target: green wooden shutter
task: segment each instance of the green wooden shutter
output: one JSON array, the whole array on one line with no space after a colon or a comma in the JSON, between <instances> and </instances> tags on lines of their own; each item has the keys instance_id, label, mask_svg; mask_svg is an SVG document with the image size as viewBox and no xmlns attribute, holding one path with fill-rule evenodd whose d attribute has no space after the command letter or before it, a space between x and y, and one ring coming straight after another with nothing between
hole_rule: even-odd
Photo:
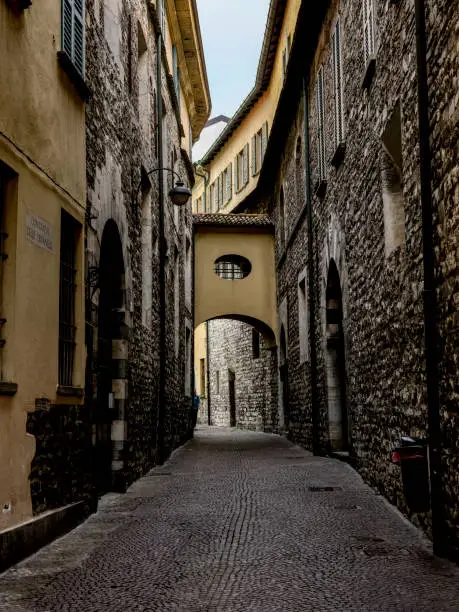
<instances>
[{"instance_id":1,"label":"green wooden shutter","mask_svg":"<svg viewBox=\"0 0 459 612\"><path fill-rule=\"evenodd\" d=\"M239 189L238 178L238 156L236 156L234 160L234 185L235 191L236 193Z\"/></svg>"},{"instance_id":2,"label":"green wooden shutter","mask_svg":"<svg viewBox=\"0 0 459 612\"><path fill-rule=\"evenodd\" d=\"M254 176L257 172L258 168L257 167L256 142L256 135L252 137L251 145L252 159L252 176Z\"/></svg>"},{"instance_id":3,"label":"green wooden shutter","mask_svg":"<svg viewBox=\"0 0 459 612\"><path fill-rule=\"evenodd\" d=\"M85 38L84 15L84 0L62 0L62 48L68 56L81 76L84 76L85 54Z\"/></svg>"},{"instance_id":4,"label":"green wooden shutter","mask_svg":"<svg viewBox=\"0 0 459 612\"><path fill-rule=\"evenodd\" d=\"M232 198L232 164L230 163L227 169L227 186L226 184L227 192L227 201L229 202Z\"/></svg>"},{"instance_id":5,"label":"green wooden shutter","mask_svg":"<svg viewBox=\"0 0 459 612\"><path fill-rule=\"evenodd\" d=\"M244 148L244 178L243 183L244 185L248 183L249 179L249 155L250 151L249 144L245 144L247 145Z\"/></svg>"},{"instance_id":6,"label":"green wooden shutter","mask_svg":"<svg viewBox=\"0 0 459 612\"><path fill-rule=\"evenodd\" d=\"M268 140L268 122L266 121L263 126L262 131L262 147L261 156L262 158L261 162L263 162L267 146Z\"/></svg>"}]
</instances>

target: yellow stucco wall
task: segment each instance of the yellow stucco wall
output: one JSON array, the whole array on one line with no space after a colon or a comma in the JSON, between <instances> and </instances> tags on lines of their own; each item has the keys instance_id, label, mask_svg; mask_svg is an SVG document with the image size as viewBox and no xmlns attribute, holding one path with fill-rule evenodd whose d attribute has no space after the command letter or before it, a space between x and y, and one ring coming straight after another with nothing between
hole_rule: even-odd
<instances>
[{"instance_id":1,"label":"yellow stucco wall","mask_svg":"<svg viewBox=\"0 0 459 612\"><path fill-rule=\"evenodd\" d=\"M194 356L195 370L194 368L195 376L195 386L197 394L201 397L205 397L207 394L207 389L203 389L201 384L200 365L201 359L204 359L207 367L207 348L206 344L207 338L207 326L205 323L200 325L195 329L194 336ZM207 372L206 374L206 381L207 379Z\"/></svg>"},{"instance_id":2,"label":"yellow stucco wall","mask_svg":"<svg viewBox=\"0 0 459 612\"><path fill-rule=\"evenodd\" d=\"M13 397L0 396L0 508L7 506L11 509L0 514L0 530L31 517L30 487L28 477L35 448L34 438L26 434L27 412L34 409L35 398L48 398L53 403L81 403L77 398L62 399L57 396L58 369L60 247L61 209L67 210L82 226L76 257L77 272L76 319L77 330L74 375L74 386L84 386L84 273L83 230L86 193L85 144L85 110L83 102L57 61L61 35L61 2L46 2L16 15L0 2L0 160L17 175L7 198L6 229L9 236L5 244L9 257L4 263L2 316L8 319L1 336L7 340L2 353L3 380L16 383L19 389ZM42 218L51 228L50 250L38 246L26 236L27 215Z\"/></svg>"},{"instance_id":3,"label":"yellow stucco wall","mask_svg":"<svg viewBox=\"0 0 459 612\"><path fill-rule=\"evenodd\" d=\"M258 175L252 176L251 150L250 149L249 182L237 194L234 182L234 159L247 143L251 146L252 136L258 132L266 121L268 122L268 131L270 132L280 96L283 86L283 72L282 59L283 53L287 46L287 40L289 35L293 38L301 0L288 0L269 85L267 89L215 157L205 168L210 174L208 186L210 186L227 167L233 162L233 192L231 200L218 212L225 213L230 212L253 191L258 181ZM198 177L193 193L193 203L194 207L198 198L202 197L204 188L204 181ZM209 192L207 198L207 212L209 212Z\"/></svg>"},{"instance_id":4,"label":"yellow stucco wall","mask_svg":"<svg viewBox=\"0 0 459 612\"><path fill-rule=\"evenodd\" d=\"M195 235L195 327L208 320L220 317L233 318L251 318L268 326L273 333L273 338L267 338L269 344L274 344L277 337L277 319L274 248L274 237L270 234L257 230L245 231L241 229L201 228ZM226 254L235 254L243 256L251 262L252 270L247 278L240 280L222 280L214 271L214 261Z\"/></svg>"}]
</instances>

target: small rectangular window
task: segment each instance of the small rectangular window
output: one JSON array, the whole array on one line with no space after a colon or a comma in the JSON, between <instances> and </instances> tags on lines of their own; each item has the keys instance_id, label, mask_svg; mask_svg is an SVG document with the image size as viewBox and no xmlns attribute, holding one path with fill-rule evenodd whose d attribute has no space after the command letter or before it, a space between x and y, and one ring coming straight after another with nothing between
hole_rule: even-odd
<instances>
[{"instance_id":1,"label":"small rectangular window","mask_svg":"<svg viewBox=\"0 0 459 612\"><path fill-rule=\"evenodd\" d=\"M72 386L73 378L76 331L76 319L75 315L76 297L76 255L78 224L68 213L62 210L61 218L60 261L60 290L59 313L59 373L58 377L59 385L66 386Z\"/></svg>"},{"instance_id":2,"label":"small rectangular window","mask_svg":"<svg viewBox=\"0 0 459 612\"><path fill-rule=\"evenodd\" d=\"M316 99L317 127L318 139L317 144L318 150L317 154L318 160L318 168L319 180L324 180L326 177L326 165L325 161L326 157L325 148L325 121L324 98L324 73L322 65L318 73L316 88Z\"/></svg>"},{"instance_id":3,"label":"small rectangular window","mask_svg":"<svg viewBox=\"0 0 459 612\"><path fill-rule=\"evenodd\" d=\"M62 48L75 67L79 74L84 78L85 68L85 4L84 0L62 0Z\"/></svg>"},{"instance_id":4,"label":"small rectangular window","mask_svg":"<svg viewBox=\"0 0 459 612\"><path fill-rule=\"evenodd\" d=\"M220 372L218 371L216 371L216 394L220 394Z\"/></svg>"}]
</instances>

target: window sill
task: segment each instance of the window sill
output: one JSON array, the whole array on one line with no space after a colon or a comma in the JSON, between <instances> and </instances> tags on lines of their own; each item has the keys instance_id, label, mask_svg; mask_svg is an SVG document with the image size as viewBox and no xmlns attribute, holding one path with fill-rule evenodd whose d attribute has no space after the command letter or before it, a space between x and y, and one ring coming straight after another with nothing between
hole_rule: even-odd
<instances>
[{"instance_id":1,"label":"window sill","mask_svg":"<svg viewBox=\"0 0 459 612\"><path fill-rule=\"evenodd\" d=\"M92 95L92 91L87 85L84 79L79 73L70 58L64 50L62 50L57 53L59 63L62 68L66 73L84 102L87 102Z\"/></svg>"},{"instance_id":2,"label":"window sill","mask_svg":"<svg viewBox=\"0 0 459 612\"><path fill-rule=\"evenodd\" d=\"M80 398L84 397L84 390L82 387L78 387L58 385L56 394L61 397L75 397Z\"/></svg>"},{"instance_id":3,"label":"window sill","mask_svg":"<svg viewBox=\"0 0 459 612\"><path fill-rule=\"evenodd\" d=\"M8 382L0 381L0 396L14 396L16 393L18 388L18 384L13 382Z\"/></svg>"},{"instance_id":4,"label":"window sill","mask_svg":"<svg viewBox=\"0 0 459 612\"><path fill-rule=\"evenodd\" d=\"M330 161L330 164L337 169L341 164L344 158L346 150L346 142L342 142L337 145L337 146L335 151Z\"/></svg>"},{"instance_id":5,"label":"window sill","mask_svg":"<svg viewBox=\"0 0 459 612\"><path fill-rule=\"evenodd\" d=\"M327 181L324 179L320 179L316 184L314 189L315 195L321 199L325 196L326 191L327 187Z\"/></svg>"},{"instance_id":6,"label":"window sill","mask_svg":"<svg viewBox=\"0 0 459 612\"><path fill-rule=\"evenodd\" d=\"M362 81L362 90L368 90L372 83L375 74L376 68L376 61L375 57L371 57L368 62L366 68L363 80Z\"/></svg>"}]
</instances>

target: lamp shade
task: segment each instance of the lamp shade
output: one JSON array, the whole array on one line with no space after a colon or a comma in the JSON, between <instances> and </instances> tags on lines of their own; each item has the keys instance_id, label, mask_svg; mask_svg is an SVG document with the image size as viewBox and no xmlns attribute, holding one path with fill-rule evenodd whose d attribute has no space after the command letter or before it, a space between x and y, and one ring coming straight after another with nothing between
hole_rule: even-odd
<instances>
[{"instance_id":1,"label":"lamp shade","mask_svg":"<svg viewBox=\"0 0 459 612\"><path fill-rule=\"evenodd\" d=\"M186 205L192 195L190 190L185 186L183 182L177 181L175 186L169 191L169 197L172 202L175 206L181 206Z\"/></svg>"}]
</instances>

